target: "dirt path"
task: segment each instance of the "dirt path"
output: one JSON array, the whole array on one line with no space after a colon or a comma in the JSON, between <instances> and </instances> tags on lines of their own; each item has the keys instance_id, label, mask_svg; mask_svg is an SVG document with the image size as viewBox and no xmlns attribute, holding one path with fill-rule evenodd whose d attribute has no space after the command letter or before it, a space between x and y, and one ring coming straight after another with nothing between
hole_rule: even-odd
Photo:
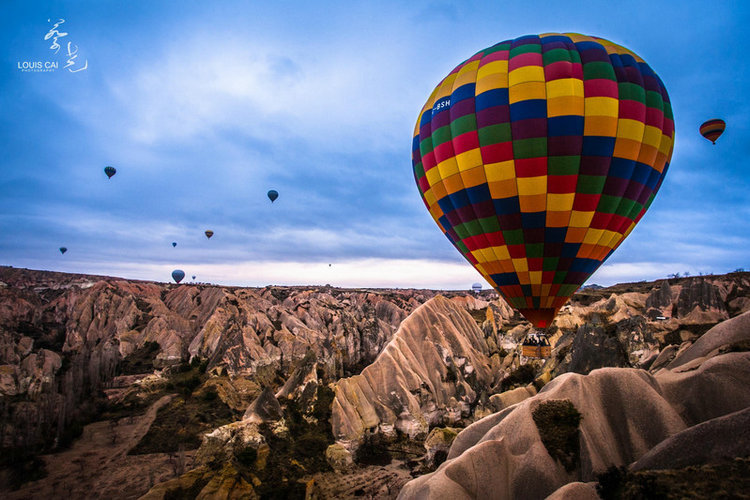
<instances>
[{"instance_id":1,"label":"dirt path","mask_svg":"<svg viewBox=\"0 0 750 500\"><path fill-rule=\"evenodd\" d=\"M169 403L175 395L166 395L155 402L144 415L108 421L95 422L86 426L81 437L75 441L71 449L55 454L43 456L48 474L44 479L24 485L22 489L11 493L8 498L15 499L62 498L70 499L91 498L135 499L147 492L153 484L170 479L175 476L177 456L164 453L141 455L127 455L128 451L137 444L148 431L154 420L159 409ZM185 468L190 466L195 452L185 452Z\"/></svg>"}]
</instances>

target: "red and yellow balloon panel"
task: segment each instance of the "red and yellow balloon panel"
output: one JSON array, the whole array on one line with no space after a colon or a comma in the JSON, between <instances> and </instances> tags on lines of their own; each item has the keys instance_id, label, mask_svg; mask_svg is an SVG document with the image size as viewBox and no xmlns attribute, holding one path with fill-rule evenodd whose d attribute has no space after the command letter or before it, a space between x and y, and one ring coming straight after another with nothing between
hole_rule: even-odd
<instances>
[{"instance_id":1,"label":"red and yellow balloon panel","mask_svg":"<svg viewBox=\"0 0 750 500\"><path fill-rule=\"evenodd\" d=\"M721 136L725 129L726 125L723 119L712 119L705 122L700 126L699 131L705 138L710 140L714 145L719 136Z\"/></svg>"},{"instance_id":2,"label":"red and yellow balloon panel","mask_svg":"<svg viewBox=\"0 0 750 500\"><path fill-rule=\"evenodd\" d=\"M578 34L546 34L520 37L493 45L462 62L435 88L419 115L414 134L412 155L415 179L427 209L450 241L503 297L537 327L548 327L561 307L618 246L648 209L667 171L674 142L674 123L667 91L656 73L636 54L607 40Z\"/></svg>"}]
</instances>

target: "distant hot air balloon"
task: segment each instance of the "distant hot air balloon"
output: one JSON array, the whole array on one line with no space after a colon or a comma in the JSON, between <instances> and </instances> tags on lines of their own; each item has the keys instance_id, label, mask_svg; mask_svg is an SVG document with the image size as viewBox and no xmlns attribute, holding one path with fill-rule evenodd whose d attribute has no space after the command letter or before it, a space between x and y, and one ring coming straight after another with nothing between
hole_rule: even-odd
<instances>
[{"instance_id":1,"label":"distant hot air balloon","mask_svg":"<svg viewBox=\"0 0 750 500\"><path fill-rule=\"evenodd\" d=\"M172 242L172 246L175 247L177 246L177 243L176 242Z\"/></svg>"},{"instance_id":2,"label":"distant hot air balloon","mask_svg":"<svg viewBox=\"0 0 750 500\"><path fill-rule=\"evenodd\" d=\"M419 115L413 137L413 167L416 183L427 209L450 241L499 293L537 327L548 327L561 307L631 232L651 204L667 172L674 141L674 125L669 97L661 80L640 56L607 40L576 34L548 34L525 36L493 45L462 62L435 88Z\"/></svg>"},{"instance_id":3,"label":"distant hot air balloon","mask_svg":"<svg viewBox=\"0 0 750 500\"><path fill-rule=\"evenodd\" d=\"M196 277L194 274L192 277L192 280L195 280L196 278Z\"/></svg>"},{"instance_id":4,"label":"distant hot air balloon","mask_svg":"<svg viewBox=\"0 0 750 500\"><path fill-rule=\"evenodd\" d=\"M65 247L60 247L59 250L61 253L62 254L66 253L67 252L67 248Z\"/></svg>"},{"instance_id":5,"label":"distant hot air balloon","mask_svg":"<svg viewBox=\"0 0 750 500\"><path fill-rule=\"evenodd\" d=\"M213 236L214 232L211 230L206 230L205 233L206 237L209 239Z\"/></svg>"},{"instance_id":6,"label":"distant hot air balloon","mask_svg":"<svg viewBox=\"0 0 750 500\"><path fill-rule=\"evenodd\" d=\"M702 136L709 140L715 145L715 142L723 132L725 130L726 124L722 119L712 119L705 122L701 125L699 130Z\"/></svg>"},{"instance_id":7,"label":"distant hot air balloon","mask_svg":"<svg viewBox=\"0 0 750 500\"><path fill-rule=\"evenodd\" d=\"M267 194L268 198L270 199L272 203L277 199L279 195L277 191L275 190L269 190Z\"/></svg>"},{"instance_id":8,"label":"distant hot air balloon","mask_svg":"<svg viewBox=\"0 0 750 500\"><path fill-rule=\"evenodd\" d=\"M472 285L472 289L475 294L479 294L480 293L482 289L482 285L479 283L475 283Z\"/></svg>"},{"instance_id":9,"label":"distant hot air balloon","mask_svg":"<svg viewBox=\"0 0 750 500\"><path fill-rule=\"evenodd\" d=\"M184 271L177 269L172 272L172 277L176 283L180 283L182 279L183 279L185 275Z\"/></svg>"},{"instance_id":10,"label":"distant hot air balloon","mask_svg":"<svg viewBox=\"0 0 750 500\"><path fill-rule=\"evenodd\" d=\"M114 167L110 166L106 166L104 169L104 171L108 178L110 178L116 174L116 170Z\"/></svg>"}]
</instances>

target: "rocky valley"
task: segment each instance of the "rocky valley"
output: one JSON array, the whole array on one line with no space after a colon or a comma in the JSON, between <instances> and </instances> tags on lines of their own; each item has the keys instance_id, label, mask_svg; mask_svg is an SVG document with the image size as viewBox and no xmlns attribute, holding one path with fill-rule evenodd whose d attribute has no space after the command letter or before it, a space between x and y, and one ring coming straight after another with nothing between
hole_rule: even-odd
<instances>
[{"instance_id":1,"label":"rocky valley","mask_svg":"<svg viewBox=\"0 0 750 500\"><path fill-rule=\"evenodd\" d=\"M706 484L691 483L694 491L724 489L727 495L749 490L750 324L750 273L678 278L579 290L546 331L552 355L542 359L523 357L521 345L534 328L493 292L285 287L246 288L191 284L178 285L2 267L0 273L0 489L7 498L475 498L637 498L644 487L681 499L693 468L705 472Z\"/></svg>"}]
</instances>

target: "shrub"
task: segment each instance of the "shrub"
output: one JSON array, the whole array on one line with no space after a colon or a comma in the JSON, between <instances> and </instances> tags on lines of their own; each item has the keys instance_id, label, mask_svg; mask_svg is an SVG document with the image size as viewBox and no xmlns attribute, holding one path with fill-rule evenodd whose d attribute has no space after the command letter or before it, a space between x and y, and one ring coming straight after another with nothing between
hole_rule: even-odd
<instances>
[{"instance_id":1,"label":"shrub","mask_svg":"<svg viewBox=\"0 0 750 500\"><path fill-rule=\"evenodd\" d=\"M202 395L201 397L204 401L209 402L213 401L217 399L218 395L217 391L213 389L207 389Z\"/></svg>"},{"instance_id":2,"label":"shrub","mask_svg":"<svg viewBox=\"0 0 750 500\"><path fill-rule=\"evenodd\" d=\"M235 457L239 463L248 467L253 466L257 458L257 450L251 447L247 447L235 453Z\"/></svg>"},{"instance_id":3,"label":"shrub","mask_svg":"<svg viewBox=\"0 0 750 500\"><path fill-rule=\"evenodd\" d=\"M596 486L597 494L604 500L614 500L622 497L622 493L627 473L627 467L620 467L612 466L605 472L597 476L598 482Z\"/></svg>"},{"instance_id":4,"label":"shrub","mask_svg":"<svg viewBox=\"0 0 750 500\"><path fill-rule=\"evenodd\" d=\"M580 460L579 424L582 417L570 400L549 400L538 405L531 413L540 435L542 441L550 455L561 463L569 473L573 471L578 467Z\"/></svg>"},{"instance_id":5,"label":"shrub","mask_svg":"<svg viewBox=\"0 0 750 500\"><path fill-rule=\"evenodd\" d=\"M532 364L526 364L520 366L509 374L510 375L501 381L501 390L505 391L521 385L527 385L535 379L536 371Z\"/></svg>"}]
</instances>

